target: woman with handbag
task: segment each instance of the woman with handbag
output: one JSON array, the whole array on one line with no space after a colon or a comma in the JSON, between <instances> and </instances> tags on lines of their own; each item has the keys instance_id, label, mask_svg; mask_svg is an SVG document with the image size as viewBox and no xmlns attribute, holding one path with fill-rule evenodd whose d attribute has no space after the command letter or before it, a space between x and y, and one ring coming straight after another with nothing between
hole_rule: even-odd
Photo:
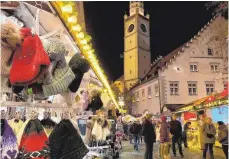
<instances>
[{"instance_id":1,"label":"woman with handbag","mask_svg":"<svg viewBox=\"0 0 229 159\"><path fill-rule=\"evenodd\" d=\"M212 120L209 116L206 121L206 122L203 127L204 143L203 158L204 159L206 159L207 150L209 149L210 159L214 159L213 148L213 144L214 146L215 140L216 130L212 122Z\"/></svg>"}]
</instances>

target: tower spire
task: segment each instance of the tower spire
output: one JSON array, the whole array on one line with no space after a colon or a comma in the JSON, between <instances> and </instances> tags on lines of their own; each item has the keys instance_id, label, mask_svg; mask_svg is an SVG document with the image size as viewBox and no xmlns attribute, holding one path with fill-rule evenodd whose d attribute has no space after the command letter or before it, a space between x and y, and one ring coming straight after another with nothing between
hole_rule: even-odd
<instances>
[{"instance_id":1,"label":"tower spire","mask_svg":"<svg viewBox=\"0 0 229 159\"><path fill-rule=\"evenodd\" d=\"M144 6L143 1L130 1L129 5L130 11L130 16L134 15L135 14L140 14L144 16Z\"/></svg>"}]
</instances>

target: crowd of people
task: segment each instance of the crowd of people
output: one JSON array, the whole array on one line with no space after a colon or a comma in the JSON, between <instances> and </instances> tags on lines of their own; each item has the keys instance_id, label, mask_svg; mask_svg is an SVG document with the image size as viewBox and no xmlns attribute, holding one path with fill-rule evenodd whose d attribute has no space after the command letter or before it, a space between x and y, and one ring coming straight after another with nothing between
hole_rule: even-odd
<instances>
[{"instance_id":1,"label":"crowd of people","mask_svg":"<svg viewBox=\"0 0 229 159\"><path fill-rule=\"evenodd\" d=\"M152 121L151 118L146 116L143 120L138 120L133 122L127 126L127 125L124 126L125 128L124 132L129 136L130 143L133 144L134 149L137 151L139 150L139 144L142 143L142 136L144 137L145 147L145 159L153 159L153 147L154 143L159 144L159 155L161 159L166 159L170 158L170 149L172 149L173 156L177 156L176 147L176 143L178 146L179 154L181 158L184 158L182 147L182 142L185 148L188 148L187 137L187 132L190 128L191 122L186 122L182 128L181 122L173 114L172 119L169 123L166 116L161 116L161 120L157 122ZM218 135L215 127L212 122L212 119L208 117L202 127L203 135L204 136L203 140L204 144L203 155L203 159L206 159L207 153L208 152L210 156L210 159L214 159L213 146L216 140L216 139L222 144L222 148L227 159L228 159L228 126L221 121L218 122Z\"/></svg>"}]
</instances>

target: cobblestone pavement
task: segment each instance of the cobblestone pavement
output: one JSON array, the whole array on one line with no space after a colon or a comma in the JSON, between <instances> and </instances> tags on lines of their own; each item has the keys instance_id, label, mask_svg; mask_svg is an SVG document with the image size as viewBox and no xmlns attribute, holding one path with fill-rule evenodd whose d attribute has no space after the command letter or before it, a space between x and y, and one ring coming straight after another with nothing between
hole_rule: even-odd
<instances>
[{"instance_id":1,"label":"cobblestone pavement","mask_svg":"<svg viewBox=\"0 0 229 159\"><path fill-rule=\"evenodd\" d=\"M123 141L122 146L123 144L123 149L121 155L121 159L144 159L144 155L145 147L144 143L140 144L139 149L139 151L135 151L132 144L129 143L129 141ZM190 148L186 148L182 151L184 151L184 159L202 159L202 151L194 150L188 149ZM218 148L215 148L214 151L215 159L225 159L222 149ZM160 159L158 155L158 144L155 143L154 145L153 152L153 159ZM181 156L180 158L178 154L177 156L178 157L171 157L171 159L181 159ZM206 158L209 159L209 156ZM178 153L178 151L176 152ZM172 153L171 154L172 156Z\"/></svg>"}]
</instances>

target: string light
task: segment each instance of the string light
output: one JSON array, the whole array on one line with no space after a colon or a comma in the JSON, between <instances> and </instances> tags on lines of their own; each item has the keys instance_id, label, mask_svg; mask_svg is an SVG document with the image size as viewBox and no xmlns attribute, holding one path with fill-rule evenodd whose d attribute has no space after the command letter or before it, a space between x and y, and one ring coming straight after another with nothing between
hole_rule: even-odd
<instances>
[{"instance_id":1,"label":"string light","mask_svg":"<svg viewBox=\"0 0 229 159\"><path fill-rule=\"evenodd\" d=\"M77 38L83 39L84 38L84 34L85 33L81 32L77 34Z\"/></svg>"},{"instance_id":2,"label":"string light","mask_svg":"<svg viewBox=\"0 0 229 159\"><path fill-rule=\"evenodd\" d=\"M72 26L72 30L75 31L79 32L83 29L82 28L79 24Z\"/></svg>"},{"instance_id":3,"label":"string light","mask_svg":"<svg viewBox=\"0 0 229 159\"><path fill-rule=\"evenodd\" d=\"M73 15L69 17L68 18L68 22L71 23L77 23L77 15Z\"/></svg>"},{"instance_id":4,"label":"string light","mask_svg":"<svg viewBox=\"0 0 229 159\"><path fill-rule=\"evenodd\" d=\"M72 13L73 11L73 9L71 4L67 4L67 5L61 7L62 12L67 13Z\"/></svg>"},{"instance_id":5,"label":"string light","mask_svg":"<svg viewBox=\"0 0 229 159\"><path fill-rule=\"evenodd\" d=\"M82 26L80 24L76 24L77 22L77 14L74 9L77 7L73 7L74 3L70 2L65 3L55 2L51 2L55 8L61 7L61 13L59 13L62 18L65 22L66 23L70 23L70 25L66 25L71 27L72 28L67 28L72 30L76 36L72 36L77 38L75 38L75 39L79 45L79 46L81 49L83 55L87 58L91 65L91 66L103 84L111 99L117 108L120 110L120 107L116 100L115 96L108 82L107 78L104 73L103 69L101 68L92 48L92 46L89 42L91 41L92 37L86 34L86 35L80 30L82 30ZM67 14L62 15L62 13L66 13Z\"/></svg>"}]
</instances>

